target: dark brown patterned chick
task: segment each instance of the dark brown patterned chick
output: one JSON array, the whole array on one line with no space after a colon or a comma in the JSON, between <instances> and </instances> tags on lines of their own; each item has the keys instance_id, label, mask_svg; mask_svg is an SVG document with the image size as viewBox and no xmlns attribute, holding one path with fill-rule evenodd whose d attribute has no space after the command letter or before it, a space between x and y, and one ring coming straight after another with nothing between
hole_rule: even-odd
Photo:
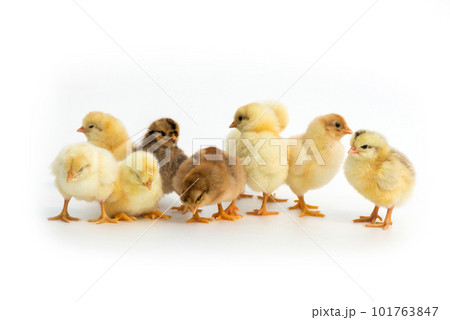
<instances>
[{"instance_id":1,"label":"dark brown patterned chick","mask_svg":"<svg viewBox=\"0 0 450 320\"><path fill-rule=\"evenodd\" d=\"M187 208L192 209L193 217L186 222L207 222L213 219L199 217L198 212L199 207L210 205L217 204L218 208L218 212L212 216L218 220L222 219L231 221L241 217L237 212L237 208L235 202L239 195L244 190L246 181L246 175L239 159L230 155L226 152L214 147L211 147L200 150L181 165L174 179L174 188L180 195L180 199ZM227 209L223 209L222 203L226 201L233 201Z\"/></svg>"},{"instance_id":2,"label":"dark brown patterned chick","mask_svg":"<svg viewBox=\"0 0 450 320\"><path fill-rule=\"evenodd\" d=\"M153 122L149 127L142 143L142 149L153 153L156 157L159 163L162 180L162 187L165 194L175 191L172 184L172 179L176 174L180 166L187 158L186 154L177 145L178 139L180 131L178 123L169 118L163 118Z\"/></svg>"}]
</instances>

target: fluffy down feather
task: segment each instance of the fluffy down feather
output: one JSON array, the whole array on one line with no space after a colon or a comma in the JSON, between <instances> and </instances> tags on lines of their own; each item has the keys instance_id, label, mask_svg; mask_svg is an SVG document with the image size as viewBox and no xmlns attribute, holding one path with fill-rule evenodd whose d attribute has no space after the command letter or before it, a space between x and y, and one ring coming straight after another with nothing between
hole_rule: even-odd
<instances>
[{"instance_id":1,"label":"fluffy down feather","mask_svg":"<svg viewBox=\"0 0 450 320\"><path fill-rule=\"evenodd\" d=\"M381 134L372 131L360 130L353 135L351 142L351 149L345 163L344 168L345 175L350 184L362 195L377 206L389 208L395 206L399 206L407 200L411 194L415 183L415 174L414 169L411 163L403 154L389 146L386 140Z\"/></svg>"},{"instance_id":2,"label":"fluffy down feather","mask_svg":"<svg viewBox=\"0 0 450 320\"><path fill-rule=\"evenodd\" d=\"M109 151L92 145L88 143L81 143L67 146L61 150L51 166L52 172L55 176L55 183L59 191L66 200L72 197L82 200L90 201L97 200L101 201L106 200L113 190L113 185L118 173L118 166L116 160ZM68 175L73 175L73 178L68 182Z\"/></svg>"},{"instance_id":3,"label":"fluffy down feather","mask_svg":"<svg viewBox=\"0 0 450 320\"><path fill-rule=\"evenodd\" d=\"M163 195L161 177L159 172L158 161L152 154L141 150L128 155L126 159L119 164L119 174L117 179L114 184L114 191L106 201L105 206L108 213L115 215L122 213L130 216L134 216L142 214L147 214L157 209L159 201Z\"/></svg>"},{"instance_id":4,"label":"fluffy down feather","mask_svg":"<svg viewBox=\"0 0 450 320\"><path fill-rule=\"evenodd\" d=\"M101 112L91 112L83 118L82 126L77 131L85 134L88 140L88 142L94 145L108 150L115 156L117 160L123 160L126 156L128 151L132 151L136 148L131 141L125 128L121 121L111 115Z\"/></svg>"}]
</instances>

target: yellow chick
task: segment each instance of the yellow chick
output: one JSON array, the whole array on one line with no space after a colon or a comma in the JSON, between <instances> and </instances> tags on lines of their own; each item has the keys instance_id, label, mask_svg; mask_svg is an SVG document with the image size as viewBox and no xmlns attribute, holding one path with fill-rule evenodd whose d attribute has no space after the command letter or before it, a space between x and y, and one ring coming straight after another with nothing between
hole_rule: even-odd
<instances>
[{"instance_id":1,"label":"yellow chick","mask_svg":"<svg viewBox=\"0 0 450 320\"><path fill-rule=\"evenodd\" d=\"M119 165L119 172L118 177L114 184L114 190L105 203L106 210L109 214L114 215L114 220L124 220L128 221L135 220L135 216L143 214L144 217L153 219L158 218L168 219L170 216L164 215L161 211L157 210L158 202L163 195L162 182L157 159L150 153L140 150L129 155Z\"/></svg>"},{"instance_id":2,"label":"yellow chick","mask_svg":"<svg viewBox=\"0 0 450 320\"><path fill-rule=\"evenodd\" d=\"M176 190L180 195L180 199L186 207L192 211L193 217L186 222L200 222L207 223L213 219L205 218L199 216L198 211L199 207L210 205L217 204L218 208L218 212L212 215L217 220L228 220L233 221L241 217L237 211L236 200L245 187L245 172L241 164L240 160L219 149L211 147L200 150L181 165L174 179L173 184ZM222 203L228 201L233 201L224 211Z\"/></svg>"},{"instance_id":3,"label":"yellow chick","mask_svg":"<svg viewBox=\"0 0 450 320\"><path fill-rule=\"evenodd\" d=\"M79 132L84 133L89 143L102 148L106 149L112 153L118 161L125 159L129 147L131 151L135 149L129 138L127 131L121 121L111 115L101 112L91 112L86 115L82 122L82 126L76 131Z\"/></svg>"},{"instance_id":4,"label":"yellow chick","mask_svg":"<svg viewBox=\"0 0 450 320\"><path fill-rule=\"evenodd\" d=\"M57 216L48 219L51 220L60 220L67 222L80 219L70 216L67 210L70 199L74 197L81 200L92 201L99 201L101 208L101 213L100 218L87 221L100 223L109 222L117 222L109 218L105 210L104 201L109 197L113 190L113 186L118 174L118 166L117 162L111 153L105 149L99 148L88 143L72 144L62 149L52 164L52 172L55 176L55 183L59 191L64 198L64 206L62 212Z\"/></svg>"},{"instance_id":5,"label":"yellow chick","mask_svg":"<svg viewBox=\"0 0 450 320\"><path fill-rule=\"evenodd\" d=\"M306 204L304 198L304 194L310 190L319 188L329 183L338 172L345 156L345 150L340 140L344 135L353 133L348 126L343 117L337 114L327 114L315 118L309 125L305 133L291 138L297 140L297 144L289 146L288 151L289 171L287 183L290 188L298 197L297 204L288 209L301 209L300 217L308 215L311 216L324 217L324 215L318 211L309 209L318 209L318 207Z\"/></svg>"},{"instance_id":6,"label":"yellow chick","mask_svg":"<svg viewBox=\"0 0 450 320\"><path fill-rule=\"evenodd\" d=\"M241 160L247 175L247 185L255 191L263 193L261 208L247 213L254 215L273 215L279 213L267 211L266 204L270 198L275 201L279 200L270 194L286 181L288 170L288 165L281 162L280 142L282 143L279 133L285 128L288 122L288 116L286 108L279 103L268 102L266 103L252 103L239 108L236 112L230 128L237 128L241 133L236 145L236 149L237 155Z\"/></svg>"},{"instance_id":7,"label":"yellow chick","mask_svg":"<svg viewBox=\"0 0 450 320\"><path fill-rule=\"evenodd\" d=\"M352 220L355 222L371 222L365 227L377 227L386 230L392 223L391 218L394 206L400 205L411 195L415 182L415 172L412 164L403 154L389 146L386 140L381 134L372 131L362 130L358 130L352 137L350 142L351 146L348 157L345 162L344 169L345 175L350 184L363 196L374 203L375 207L370 216L362 216L358 219ZM383 222L376 222L377 219L383 220L378 214L379 207L383 207L387 208L387 213Z\"/></svg>"}]
</instances>

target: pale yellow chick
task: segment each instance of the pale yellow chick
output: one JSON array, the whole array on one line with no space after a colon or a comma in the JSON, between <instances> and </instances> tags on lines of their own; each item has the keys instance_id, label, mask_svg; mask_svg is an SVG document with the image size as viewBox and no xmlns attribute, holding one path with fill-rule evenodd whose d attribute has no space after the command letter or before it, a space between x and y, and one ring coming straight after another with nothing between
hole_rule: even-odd
<instances>
[{"instance_id":1,"label":"pale yellow chick","mask_svg":"<svg viewBox=\"0 0 450 320\"><path fill-rule=\"evenodd\" d=\"M113 190L113 186L118 174L118 166L117 162L111 153L106 150L87 143L76 144L70 145L62 149L52 164L52 172L55 176L55 183L59 191L64 198L64 206L62 212L57 216L48 219L51 220L60 220L67 222L80 219L70 216L67 210L69 201L73 197L81 200L92 201L99 201L101 208L101 218L88 220L92 222L102 223L107 222L116 222L109 218L105 210L104 201L109 197Z\"/></svg>"},{"instance_id":2,"label":"pale yellow chick","mask_svg":"<svg viewBox=\"0 0 450 320\"><path fill-rule=\"evenodd\" d=\"M106 149L112 153L118 161L125 159L127 152L135 150L135 146L130 140L127 132L121 121L111 115L101 112L91 112L83 118L82 126L77 131L85 134L88 142L96 146Z\"/></svg>"},{"instance_id":3,"label":"pale yellow chick","mask_svg":"<svg viewBox=\"0 0 450 320\"><path fill-rule=\"evenodd\" d=\"M337 114L327 114L316 118L310 123L305 133L291 138L297 140L296 145L290 145L288 149L289 171L287 183L291 189L298 197L297 205L291 207L288 209L301 209L301 217L306 215L324 217L324 215L318 211L309 209L318 209L318 207L306 204L304 198L304 194L310 190L319 188L329 183L338 172L345 156L345 150L340 140L344 135L352 133L343 117Z\"/></svg>"},{"instance_id":4,"label":"pale yellow chick","mask_svg":"<svg viewBox=\"0 0 450 320\"><path fill-rule=\"evenodd\" d=\"M118 177L114 184L114 191L106 201L105 206L109 214L114 215L114 220L135 220L135 216L143 214L144 217L153 219L158 218L163 218L168 219L170 217L157 210L159 201L163 195L162 183L157 160L152 154L141 150L131 154L123 161L119 165L119 172Z\"/></svg>"},{"instance_id":5,"label":"pale yellow chick","mask_svg":"<svg viewBox=\"0 0 450 320\"><path fill-rule=\"evenodd\" d=\"M269 212L266 208L266 204L269 199L270 194L285 182L288 171L288 167L287 163L282 163L281 159L280 144L284 144L279 134L286 126L288 121L287 109L279 103L272 103L254 103L241 107L236 111L233 122L229 128L236 128L240 131L240 135L236 145L236 154L241 160L247 175L247 185L255 191L263 193L263 202L261 208L247 213L255 215L269 215L278 214L278 212Z\"/></svg>"},{"instance_id":6,"label":"pale yellow chick","mask_svg":"<svg viewBox=\"0 0 450 320\"><path fill-rule=\"evenodd\" d=\"M352 220L355 222L371 222L365 227L379 227L387 230L392 223L391 218L394 206L400 205L411 195L415 182L415 172L411 163L403 154L389 146L386 140L381 134L372 131L360 130L353 135L350 143L351 147L344 166L345 175L350 184L361 194L376 205L370 216L362 216L358 219ZM387 208L387 213L383 222L376 222L376 220L382 218L378 215L379 207L383 207Z\"/></svg>"}]
</instances>

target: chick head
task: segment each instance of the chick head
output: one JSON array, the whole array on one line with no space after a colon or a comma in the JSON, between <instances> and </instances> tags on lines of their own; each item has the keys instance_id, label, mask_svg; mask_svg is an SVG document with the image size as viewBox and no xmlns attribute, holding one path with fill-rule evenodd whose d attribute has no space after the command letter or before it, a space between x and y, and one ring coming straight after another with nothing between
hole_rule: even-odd
<instances>
[{"instance_id":1,"label":"chick head","mask_svg":"<svg viewBox=\"0 0 450 320\"><path fill-rule=\"evenodd\" d=\"M122 137L127 137L126 131L124 127L120 121L114 117L108 114L101 112L90 112L83 118L82 125L77 131L85 134L89 142L98 145L103 145L108 144L109 140L116 139Z\"/></svg>"},{"instance_id":2,"label":"chick head","mask_svg":"<svg viewBox=\"0 0 450 320\"><path fill-rule=\"evenodd\" d=\"M126 179L133 185L140 186L144 186L150 190L151 190L153 181L155 180L157 176L159 171L157 159L150 153L140 150L129 154L125 160Z\"/></svg>"},{"instance_id":3,"label":"chick head","mask_svg":"<svg viewBox=\"0 0 450 320\"><path fill-rule=\"evenodd\" d=\"M173 146L177 144L180 130L177 122L172 119L168 118L163 118L153 122L150 126L147 133L145 138L151 137L161 145L168 147Z\"/></svg>"},{"instance_id":4,"label":"chick head","mask_svg":"<svg viewBox=\"0 0 450 320\"><path fill-rule=\"evenodd\" d=\"M376 132L372 131L363 130L359 130L353 134L350 142L351 148L348 152L351 156L358 157L365 159L373 159L377 157L381 153L383 153L389 148L386 139L380 134Z\"/></svg>"},{"instance_id":5,"label":"chick head","mask_svg":"<svg viewBox=\"0 0 450 320\"><path fill-rule=\"evenodd\" d=\"M276 115L271 107L266 107L258 103L252 103L245 106L239 108L235 113L234 120L230 126L230 128L238 128L241 132L248 131L258 132L263 131L271 131L277 133L280 131L280 124Z\"/></svg>"},{"instance_id":6,"label":"chick head","mask_svg":"<svg viewBox=\"0 0 450 320\"><path fill-rule=\"evenodd\" d=\"M318 117L312 121L308 128L309 131L313 130L316 133L322 134L326 136L336 140L340 140L344 136L347 134L353 134L352 130L348 126L345 120L341 115L332 113L324 115Z\"/></svg>"},{"instance_id":7,"label":"chick head","mask_svg":"<svg viewBox=\"0 0 450 320\"><path fill-rule=\"evenodd\" d=\"M71 148L69 152L65 155L64 160L64 170L67 175L67 183L73 182L88 176L92 166L91 162L92 156L89 149L84 147L83 145L80 145L75 148Z\"/></svg>"},{"instance_id":8,"label":"chick head","mask_svg":"<svg viewBox=\"0 0 450 320\"><path fill-rule=\"evenodd\" d=\"M183 181L182 191L180 199L187 207L191 209L195 209L202 206L206 203L209 203L211 197L209 193L210 187L208 180L201 174L196 174L192 172L186 176Z\"/></svg>"}]
</instances>

